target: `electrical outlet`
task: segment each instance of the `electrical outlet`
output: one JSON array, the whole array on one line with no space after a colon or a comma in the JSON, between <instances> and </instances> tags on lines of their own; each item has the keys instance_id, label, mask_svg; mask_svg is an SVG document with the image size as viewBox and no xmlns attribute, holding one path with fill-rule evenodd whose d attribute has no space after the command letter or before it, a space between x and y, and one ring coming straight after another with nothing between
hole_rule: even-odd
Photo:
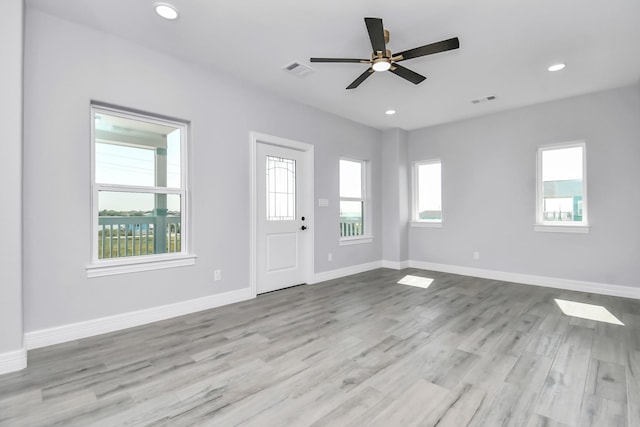
<instances>
[{"instance_id":1,"label":"electrical outlet","mask_svg":"<svg viewBox=\"0 0 640 427\"><path fill-rule=\"evenodd\" d=\"M328 253L328 258L327 256L328 261L332 261L332 253Z\"/></svg>"},{"instance_id":2,"label":"electrical outlet","mask_svg":"<svg viewBox=\"0 0 640 427\"><path fill-rule=\"evenodd\" d=\"M476 252L473 252L473 259L475 260L479 260L480 258L480 253L478 251L474 251Z\"/></svg>"},{"instance_id":3,"label":"electrical outlet","mask_svg":"<svg viewBox=\"0 0 640 427\"><path fill-rule=\"evenodd\" d=\"M220 281L221 279L221 270L214 270L214 281Z\"/></svg>"}]
</instances>

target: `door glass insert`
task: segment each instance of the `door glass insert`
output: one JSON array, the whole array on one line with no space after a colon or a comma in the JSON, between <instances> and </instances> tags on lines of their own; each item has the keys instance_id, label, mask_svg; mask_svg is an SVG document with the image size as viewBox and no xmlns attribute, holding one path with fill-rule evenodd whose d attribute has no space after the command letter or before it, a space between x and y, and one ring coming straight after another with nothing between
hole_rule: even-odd
<instances>
[{"instance_id":1,"label":"door glass insert","mask_svg":"<svg viewBox=\"0 0 640 427\"><path fill-rule=\"evenodd\" d=\"M278 157L266 156L266 184L267 188L266 195L266 212L267 220L272 221L276 221L295 220L296 216L295 208L296 204L296 164L295 160Z\"/></svg>"}]
</instances>

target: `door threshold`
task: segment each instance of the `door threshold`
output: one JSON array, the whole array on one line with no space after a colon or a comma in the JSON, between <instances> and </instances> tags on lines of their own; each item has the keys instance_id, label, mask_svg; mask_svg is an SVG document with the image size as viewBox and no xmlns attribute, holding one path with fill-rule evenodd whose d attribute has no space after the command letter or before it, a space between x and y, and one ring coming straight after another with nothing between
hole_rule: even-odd
<instances>
[{"instance_id":1,"label":"door threshold","mask_svg":"<svg viewBox=\"0 0 640 427\"><path fill-rule=\"evenodd\" d=\"M265 295L273 293L290 289L298 287L307 285L307 283L303 283L295 285L294 285L278 289L270 291L269 291L262 293L256 295L260 296Z\"/></svg>"}]
</instances>

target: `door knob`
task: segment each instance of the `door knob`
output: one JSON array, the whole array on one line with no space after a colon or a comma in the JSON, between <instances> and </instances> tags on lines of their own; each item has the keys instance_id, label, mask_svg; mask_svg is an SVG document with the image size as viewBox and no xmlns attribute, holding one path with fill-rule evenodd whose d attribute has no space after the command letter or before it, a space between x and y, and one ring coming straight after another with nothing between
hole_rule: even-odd
<instances>
[{"instance_id":1,"label":"door knob","mask_svg":"<svg viewBox=\"0 0 640 427\"><path fill-rule=\"evenodd\" d=\"M302 227L301 225L301 230L303 230L303 231L307 229L307 227L303 225Z\"/></svg>"}]
</instances>

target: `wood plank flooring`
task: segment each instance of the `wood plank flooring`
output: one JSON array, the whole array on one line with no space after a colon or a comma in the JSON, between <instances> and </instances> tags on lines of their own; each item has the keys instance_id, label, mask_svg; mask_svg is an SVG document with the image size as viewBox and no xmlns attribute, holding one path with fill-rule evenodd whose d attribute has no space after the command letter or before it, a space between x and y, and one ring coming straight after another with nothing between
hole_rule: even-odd
<instances>
[{"instance_id":1,"label":"wood plank flooring","mask_svg":"<svg viewBox=\"0 0 640 427\"><path fill-rule=\"evenodd\" d=\"M253 300L113 333L30 351L27 370L0 376L0 426L109 426L132 425L175 426L464 426L640 426L640 301L566 291L411 269L397 271L382 269L314 285L296 287L264 295ZM603 306L625 324L617 325L563 315L554 298ZM407 274L435 279L428 289L396 284Z\"/></svg>"}]
</instances>

